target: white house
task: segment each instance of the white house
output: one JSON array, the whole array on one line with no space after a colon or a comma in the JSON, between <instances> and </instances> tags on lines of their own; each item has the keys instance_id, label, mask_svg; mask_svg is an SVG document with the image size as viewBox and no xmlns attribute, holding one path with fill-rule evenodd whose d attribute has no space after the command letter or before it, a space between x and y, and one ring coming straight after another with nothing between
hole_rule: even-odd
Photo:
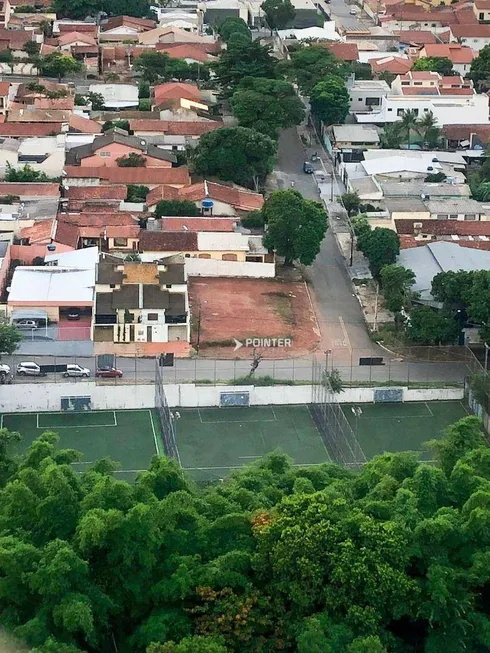
<instances>
[{"instance_id":1,"label":"white house","mask_svg":"<svg viewBox=\"0 0 490 653\"><path fill-rule=\"evenodd\" d=\"M451 26L451 32L453 40L457 40L461 44L469 47L476 51L483 49L486 45L490 44L490 24L461 24Z\"/></svg>"}]
</instances>

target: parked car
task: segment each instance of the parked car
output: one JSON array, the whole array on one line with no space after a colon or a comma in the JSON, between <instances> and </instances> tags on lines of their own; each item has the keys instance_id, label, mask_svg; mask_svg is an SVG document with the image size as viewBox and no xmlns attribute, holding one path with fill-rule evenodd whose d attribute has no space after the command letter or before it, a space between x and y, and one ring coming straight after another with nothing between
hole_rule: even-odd
<instances>
[{"instance_id":1,"label":"parked car","mask_svg":"<svg viewBox=\"0 0 490 653\"><path fill-rule=\"evenodd\" d=\"M74 308L70 309L67 315L67 319L71 321L76 321L80 320L80 312L78 309Z\"/></svg>"},{"instance_id":2,"label":"parked car","mask_svg":"<svg viewBox=\"0 0 490 653\"><path fill-rule=\"evenodd\" d=\"M349 13L351 15L357 15L357 7L355 6L350 6Z\"/></svg>"},{"instance_id":3,"label":"parked car","mask_svg":"<svg viewBox=\"0 0 490 653\"><path fill-rule=\"evenodd\" d=\"M304 162L303 167L303 171L307 174L313 174L314 170L314 168L311 162Z\"/></svg>"},{"instance_id":4,"label":"parked car","mask_svg":"<svg viewBox=\"0 0 490 653\"><path fill-rule=\"evenodd\" d=\"M66 371L62 373L64 377L83 377L88 378L90 375L90 370L77 364L67 364Z\"/></svg>"},{"instance_id":5,"label":"parked car","mask_svg":"<svg viewBox=\"0 0 490 653\"><path fill-rule=\"evenodd\" d=\"M6 375L10 374L11 370L10 366L6 364L0 364L0 375Z\"/></svg>"},{"instance_id":6,"label":"parked car","mask_svg":"<svg viewBox=\"0 0 490 653\"><path fill-rule=\"evenodd\" d=\"M38 323L34 320L27 319L23 319L16 322L15 325L20 329L37 329L38 327Z\"/></svg>"},{"instance_id":7,"label":"parked car","mask_svg":"<svg viewBox=\"0 0 490 653\"><path fill-rule=\"evenodd\" d=\"M34 362L22 362L17 365L16 371L18 375L23 376L29 375L32 376L45 376L46 372L42 370L40 366Z\"/></svg>"},{"instance_id":8,"label":"parked car","mask_svg":"<svg viewBox=\"0 0 490 653\"><path fill-rule=\"evenodd\" d=\"M123 376L123 372L115 367L109 366L105 366L97 368L95 375L96 377L107 378L120 378Z\"/></svg>"}]
</instances>

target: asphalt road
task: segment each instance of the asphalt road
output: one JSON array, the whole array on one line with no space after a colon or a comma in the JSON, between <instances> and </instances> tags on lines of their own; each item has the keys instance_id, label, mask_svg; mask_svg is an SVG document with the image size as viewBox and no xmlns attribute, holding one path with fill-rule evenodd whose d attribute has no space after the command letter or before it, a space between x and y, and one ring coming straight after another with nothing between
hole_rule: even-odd
<instances>
[{"instance_id":1,"label":"asphalt road","mask_svg":"<svg viewBox=\"0 0 490 653\"><path fill-rule=\"evenodd\" d=\"M322 5L330 16L331 20L335 21L337 26L343 26L349 29L355 29L368 28L372 23L372 22L367 15L362 13L360 7L354 4L356 2L349 2L349 0L330 0L330 3L325 3L324 0L319 0ZM355 17L349 13L351 6L356 6L358 12Z\"/></svg>"}]
</instances>

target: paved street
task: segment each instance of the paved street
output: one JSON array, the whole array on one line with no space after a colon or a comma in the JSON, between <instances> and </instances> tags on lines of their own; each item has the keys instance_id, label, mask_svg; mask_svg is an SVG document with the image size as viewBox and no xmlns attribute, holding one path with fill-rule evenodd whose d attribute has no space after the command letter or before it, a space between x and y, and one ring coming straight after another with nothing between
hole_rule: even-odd
<instances>
[{"instance_id":1,"label":"paved street","mask_svg":"<svg viewBox=\"0 0 490 653\"><path fill-rule=\"evenodd\" d=\"M323 1L325 0L320 0L321 5L335 22L337 26L343 26L349 29L358 29L367 28L373 23L365 13L362 13L360 7L353 2L349 2L349 0L331 0L329 4ZM355 16L349 14L350 6L356 6L358 14Z\"/></svg>"}]
</instances>

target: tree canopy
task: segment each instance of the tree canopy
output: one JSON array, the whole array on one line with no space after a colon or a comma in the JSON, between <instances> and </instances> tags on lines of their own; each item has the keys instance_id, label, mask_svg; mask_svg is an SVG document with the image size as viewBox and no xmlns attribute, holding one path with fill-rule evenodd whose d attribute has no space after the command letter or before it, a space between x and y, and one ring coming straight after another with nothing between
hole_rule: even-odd
<instances>
[{"instance_id":1,"label":"tree canopy","mask_svg":"<svg viewBox=\"0 0 490 653\"><path fill-rule=\"evenodd\" d=\"M233 16L229 16L217 26L217 31L222 40L227 43L231 36L236 33L242 34L251 41L252 37L251 32L246 22L241 18Z\"/></svg>"},{"instance_id":2,"label":"tree canopy","mask_svg":"<svg viewBox=\"0 0 490 653\"><path fill-rule=\"evenodd\" d=\"M25 164L23 167L17 168L12 167L8 162L5 175L5 181L10 182L28 183L37 182L47 182L52 180L42 171L38 171L28 164Z\"/></svg>"},{"instance_id":3,"label":"tree canopy","mask_svg":"<svg viewBox=\"0 0 490 653\"><path fill-rule=\"evenodd\" d=\"M272 32L275 29L283 29L293 20L296 15L296 12L293 5L290 0L266 0L260 5L264 12L267 23Z\"/></svg>"},{"instance_id":4,"label":"tree canopy","mask_svg":"<svg viewBox=\"0 0 490 653\"><path fill-rule=\"evenodd\" d=\"M50 77L56 77L60 80L67 75L79 72L81 71L83 67L81 63L68 54L64 54L58 51L55 51L42 58L40 65L44 74Z\"/></svg>"},{"instance_id":5,"label":"tree canopy","mask_svg":"<svg viewBox=\"0 0 490 653\"><path fill-rule=\"evenodd\" d=\"M264 239L264 245L285 258L285 265L290 265L296 260L305 265L311 265L319 252L320 246L327 229L327 220L323 207L316 202L304 199L298 191L290 189L273 192L266 200L262 210L262 214L267 225L267 229Z\"/></svg>"},{"instance_id":6,"label":"tree canopy","mask_svg":"<svg viewBox=\"0 0 490 653\"><path fill-rule=\"evenodd\" d=\"M368 259L371 272L375 278L378 278L383 266L394 264L400 248L400 240L398 234L394 231L388 228L377 227L374 229L365 230L357 237L357 247Z\"/></svg>"},{"instance_id":7,"label":"tree canopy","mask_svg":"<svg viewBox=\"0 0 490 653\"><path fill-rule=\"evenodd\" d=\"M303 119L305 114L303 104L290 83L284 81L250 77L242 80L230 100L233 113L241 126L253 128L274 138L278 136L278 130L299 124Z\"/></svg>"},{"instance_id":8,"label":"tree canopy","mask_svg":"<svg viewBox=\"0 0 490 653\"><path fill-rule=\"evenodd\" d=\"M454 74L452 61L446 57L435 56L433 57L421 57L416 60L412 68L415 71L429 71L438 73L442 75L450 75Z\"/></svg>"},{"instance_id":9,"label":"tree canopy","mask_svg":"<svg viewBox=\"0 0 490 653\"><path fill-rule=\"evenodd\" d=\"M200 79L205 80L209 78L209 70L206 64L198 64L194 62L189 63L184 59L170 57L167 52L149 50L136 57L134 65L136 70L140 72L144 80L150 83L163 82L173 80L183 81Z\"/></svg>"},{"instance_id":10,"label":"tree canopy","mask_svg":"<svg viewBox=\"0 0 490 653\"><path fill-rule=\"evenodd\" d=\"M22 339L22 334L17 327L4 320L0 320L0 353L5 353L9 355L13 354L17 348L17 346Z\"/></svg>"},{"instance_id":11,"label":"tree canopy","mask_svg":"<svg viewBox=\"0 0 490 653\"><path fill-rule=\"evenodd\" d=\"M63 17L75 19L84 19L88 16L94 17L100 12L104 12L109 15L126 15L141 18L150 17L151 13L151 4L149 0L53 0L53 9L59 17Z\"/></svg>"},{"instance_id":12,"label":"tree canopy","mask_svg":"<svg viewBox=\"0 0 490 653\"><path fill-rule=\"evenodd\" d=\"M328 75L311 89L310 100L312 114L327 125L343 123L349 111L350 101L349 94L342 78L335 75Z\"/></svg>"},{"instance_id":13,"label":"tree canopy","mask_svg":"<svg viewBox=\"0 0 490 653\"><path fill-rule=\"evenodd\" d=\"M267 45L262 45L259 39L251 41L249 37L239 32L231 33L227 43L227 49L222 52L218 61L212 65L217 81L225 95L232 95L242 80L248 77L260 77L271 79L276 78L276 60L270 55L271 47Z\"/></svg>"},{"instance_id":14,"label":"tree canopy","mask_svg":"<svg viewBox=\"0 0 490 653\"><path fill-rule=\"evenodd\" d=\"M442 311L425 306L414 306L410 313L409 321L406 326L407 334L411 341L423 345L428 345L451 344L456 341L459 333L459 327L457 322L452 315Z\"/></svg>"},{"instance_id":15,"label":"tree canopy","mask_svg":"<svg viewBox=\"0 0 490 653\"><path fill-rule=\"evenodd\" d=\"M348 69L345 62L339 60L326 48L321 45L314 45L304 46L291 53L291 60L286 62L281 62L280 67L286 75L297 83L302 93L309 96L313 87L324 80L327 75L335 75L339 77L344 78L347 73Z\"/></svg>"},{"instance_id":16,"label":"tree canopy","mask_svg":"<svg viewBox=\"0 0 490 653\"><path fill-rule=\"evenodd\" d=\"M155 210L155 218L161 218L167 216L183 216L185 217L200 216L200 210L192 200L162 200L157 203Z\"/></svg>"},{"instance_id":17,"label":"tree canopy","mask_svg":"<svg viewBox=\"0 0 490 653\"><path fill-rule=\"evenodd\" d=\"M490 90L490 45L487 45L479 51L478 56L474 58L471 64L469 73L468 73L467 77L472 80L477 88L482 92Z\"/></svg>"},{"instance_id":18,"label":"tree canopy","mask_svg":"<svg viewBox=\"0 0 490 653\"><path fill-rule=\"evenodd\" d=\"M295 651L299 653L436 652L484 651L490 647L488 592L490 580L489 547L490 452L476 417L466 417L448 428L441 439L430 443L437 465L418 464L415 453L387 453L370 460L358 473L327 463L305 468L292 465L289 459L277 451L235 473L216 486L198 490L174 462L157 457L132 485L114 476L114 464L106 459L94 463L79 475L70 464L80 458L76 451L59 449L56 434L44 433L17 459L10 454L20 435L0 430L0 613L2 625L37 653L97 653L116 650L137 653L252 653L258 651Z\"/></svg>"},{"instance_id":19,"label":"tree canopy","mask_svg":"<svg viewBox=\"0 0 490 653\"><path fill-rule=\"evenodd\" d=\"M389 264L381 268L380 275L381 285L386 307L392 312L397 313L403 309L408 310L413 296L411 289L415 282L415 275L413 271L396 264Z\"/></svg>"},{"instance_id":20,"label":"tree canopy","mask_svg":"<svg viewBox=\"0 0 490 653\"><path fill-rule=\"evenodd\" d=\"M190 165L195 173L205 175L215 175L225 181L233 181L241 185L251 188L256 188L273 169L276 152L276 144L271 138L253 129L242 127L230 128L222 128L202 135L198 144L192 151L190 155Z\"/></svg>"}]
</instances>

